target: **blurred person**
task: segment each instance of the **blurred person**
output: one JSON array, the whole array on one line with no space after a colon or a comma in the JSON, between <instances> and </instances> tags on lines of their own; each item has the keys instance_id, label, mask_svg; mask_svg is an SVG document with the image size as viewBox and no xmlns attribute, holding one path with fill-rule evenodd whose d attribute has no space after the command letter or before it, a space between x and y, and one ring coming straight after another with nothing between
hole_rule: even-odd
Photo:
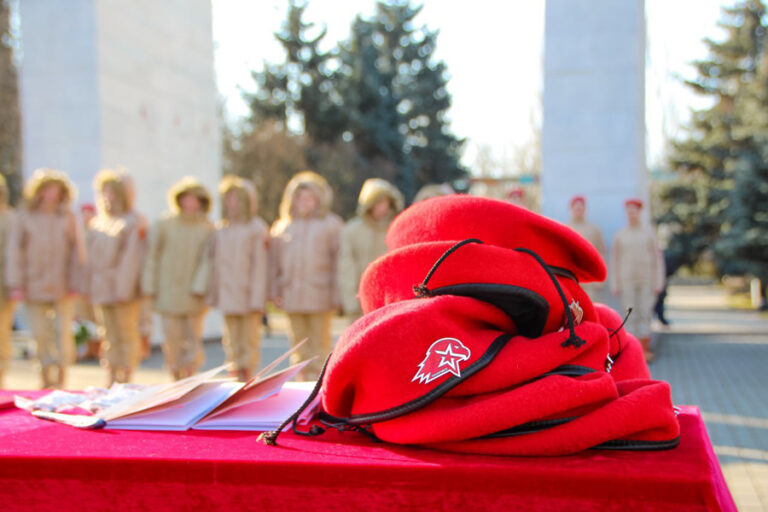
<instances>
[{"instance_id":1,"label":"blurred person","mask_svg":"<svg viewBox=\"0 0 768 512\"><path fill-rule=\"evenodd\" d=\"M654 358L650 340L651 331L652 309L657 295L663 287L664 266L654 231L642 223L641 214L643 203L640 199L631 198L624 202L627 219L627 225L616 234L611 250L611 292L619 296L623 308L632 308L632 312L629 316L625 328L640 340L646 360L650 363Z\"/></svg>"},{"instance_id":2,"label":"blurred person","mask_svg":"<svg viewBox=\"0 0 768 512\"><path fill-rule=\"evenodd\" d=\"M79 295L75 300L75 312L74 319L77 324L84 327L89 334L89 338L84 352L78 355L83 360L96 358L100 357L101 340L98 333L97 324L93 306L88 296L84 295ZM85 230L86 248L88 244L88 234L87 230L96 214L96 208L94 204L89 203L85 203L80 205L80 217Z\"/></svg>"},{"instance_id":3,"label":"blurred person","mask_svg":"<svg viewBox=\"0 0 768 512\"><path fill-rule=\"evenodd\" d=\"M165 341L163 347L167 365L173 378L178 380L195 374L202 365L205 358L202 343L202 333L205 311L204 296L207 291L210 270L209 253L209 243L214 227L207 217L211 206L211 197L205 187L194 177L187 176L172 186L168 193L168 204L170 212L154 224L150 231L150 242L141 282L143 293L152 298L155 311L161 315Z\"/></svg>"},{"instance_id":4,"label":"blurred person","mask_svg":"<svg viewBox=\"0 0 768 512\"><path fill-rule=\"evenodd\" d=\"M95 205L89 203L85 203L80 206L81 217L84 227L88 228L91 222L95 217L97 213Z\"/></svg>"},{"instance_id":5,"label":"blurred person","mask_svg":"<svg viewBox=\"0 0 768 512\"><path fill-rule=\"evenodd\" d=\"M269 240L268 226L264 220L257 216L257 195L254 187L249 181L232 175L224 177L219 186L222 208L222 217L212 238L211 251L211 280L208 296L208 304L221 310L224 316L224 329L222 341L228 362L234 363L234 376L245 382L259 369L260 357L261 324L267 297L267 282L268 270L267 251Z\"/></svg>"},{"instance_id":6,"label":"blurred person","mask_svg":"<svg viewBox=\"0 0 768 512\"><path fill-rule=\"evenodd\" d=\"M344 313L350 317L353 321L361 316L362 312L357 294L361 276L369 263L386 252L387 248L385 240L388 227L397 213L403 209L404 202L402 194L396 187L383 179L373 178L365 181L359 194L357 216L346 223L341 233L340 251L338 269L338 282Z\"/></svg>"},{"instance_id":7,"label":"blurred person","mask_svg":"<svg viewBox=\"0 0 768 512\"><path fill-rule=\"evenodd\" d=\"M134 211L135 193L132 179L125 170L103 169L97 174L93 182L98 206L98 213L91 222L86 233L88 252L88 275L85 292L94 306L97 321L103 342L101 364L109 373L108 384L129 382L135 369L141 361L141 344L139 330L139 313L141 297L140 280L146 249L146 219Z\"/></svg>"},{"instance_id":8,"label":"blurred person","mask_svg":"<svg viewBox=\"0 0 768 512\"><path fill-rule=\"evenodd\" d=\"M446 183L438 184L426 184L419 189L413 199L413 204L433 197L455 194L456 193L451 186Z\"/></svg>"},{"instance_id":9,"label":"blurred person","mask_svg":"<svg viewBox=\"0 0 768 512\"><path fill-rule=\"evenodd\" d=\"M13 327L13 317L17 302L12 298L4 273L0 272L0 388L3 388L3 379L9 365L12 354L11 338ZM8 204L9 194L8 186L4 176L0 174L0 269L5 268L7 259L6 254L8 250L9 241L15 222L16 217L14 211Z\"/></svg>"},{"instance_id":10,"label":"blurred person","mask_svg":"<svg viewBox=\"0 0 768 512\"><path fill-rule=\"evenodd\" d=\"M308 341L297 353L292 354L292 361L296 362L318 356L305 368L300 377L306 380L316 379L331 348L331 321L333 313L340 308L336 266L338 259L340 232L344 222L330 211L332 192L326 180L314 171L305 171L297 174L291 179L285 188L279 210L279 217L272 227L270 296L277 307L284 309L288 315L290 340L294 346L307 337Z\"/></svg>"},{"instance_id":11,"label":"blurred person","mask_svg":"<svg viewBox=\"0 0 768 512\"><path fill-rule=\"evenodd\" d=\"M41 366L42 388L64 387L67 366L75 361L75 347L72 325L74 310L73 298L79 290L86 254L82 230L70 206L74 199L74 188L66 174L57 170L44 168L35 171L24 187L25 210L19 214L9 242L6 280L14 300L24 300L26 313L37 349L37 357Z\"/></svg>"},{"instance_id":12,"label":"blurred person","mask_svg":"<svg viewBox=\"0 0 768 512\"><path fill-rule=\"evenodd\" d=\"M604 261L606 260L606 248L601 230L598 226L586 220L586 198L580 195L576 195L571 199L569 204L571 215L568 225L589 241L599 252ZM600 302L598 299L604 285L603 283L585 283L581 286L589 296L593 302Z\"/></svg>"},{"instance_id":13,"label":"blurred person","mask_svg":"<svg viewBox=\"0 0 768 512\"><path fill-rule=\"evenodd\" d=\"M517 186L513 186L507 193L505 198L509 202L513 204L527 209L525 190L521 187Z\"/></svg>"}]
</instances>

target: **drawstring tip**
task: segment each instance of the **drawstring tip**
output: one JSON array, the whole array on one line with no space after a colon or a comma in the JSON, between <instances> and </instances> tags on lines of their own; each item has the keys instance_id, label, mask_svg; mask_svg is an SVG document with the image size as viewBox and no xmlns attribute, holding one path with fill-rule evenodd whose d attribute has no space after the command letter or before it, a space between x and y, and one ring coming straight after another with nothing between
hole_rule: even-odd
<instances>
[{"instance_id":1,"label":"drawstring tip","mask_svg":"<svg viewBox=\"0 0 768 512\"><path fill-rule=\"evenodd\" d=\"M269 446L275 446L277 445L276 441L280 431L267 431L269 432L264 432L258 436L257 441L263 442L265 444Z\"/></svg>"},{"instance_id":2,"label":"drawstring tip","mask_svg":"<svg viewBox=\"0 0 768 512\"><path fill-rule=\"evenodd\" d=\"M419 285L414 285L413 287L413 291L416 297L419 298L429 297L430 295L430 291L425 285L421 284Z\"/></svg>"},{"instance_id":3,"label":"drawstring tip","mask_svg":"<svg viewBox=\"0 0 768 512\"><path fill-rule=\"evenodd\" d=\"M586 341L576 335L572 335L561 344L562 348L563 347L573 346L575 348L579 348L586 344Z\"/></svg>"}]
</instances>

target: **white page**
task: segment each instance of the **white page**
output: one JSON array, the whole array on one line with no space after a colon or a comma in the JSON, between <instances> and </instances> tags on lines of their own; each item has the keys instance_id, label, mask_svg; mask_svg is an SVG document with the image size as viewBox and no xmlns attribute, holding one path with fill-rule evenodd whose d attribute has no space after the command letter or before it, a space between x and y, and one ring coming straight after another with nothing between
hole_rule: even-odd
<instances>
[{"instance_id":1,"label":"white page","mask_svg":"<svg viewBox=\"0 0 768 512\"><path fill-rule=\"evenodd\" d=\"M241 387L242 383L218 381L220 382L208 382L201 384L186 396L164 408L156 408L149 412L143 413L136 413L129 416L109 421L104 428L138 430L186 430L197 421L207 414Z\"/></svg>"},{"instance_id":2,"label":"white page","mask_svg":"<svg viewBox=\"0 0 768 512\"><path fill-rule=\"evenodd\" d=\"M315 382L287 382L278 393L258 401L252 402L230 409L223 413L210 418L206 418L194 425L192 429L211 430L247 430L262 431L275 429L287 418L293 414L308 398L314 386ZM309 407L306 414L301 415L305 417L311 412Z\"/></svg>"}]
</instances>

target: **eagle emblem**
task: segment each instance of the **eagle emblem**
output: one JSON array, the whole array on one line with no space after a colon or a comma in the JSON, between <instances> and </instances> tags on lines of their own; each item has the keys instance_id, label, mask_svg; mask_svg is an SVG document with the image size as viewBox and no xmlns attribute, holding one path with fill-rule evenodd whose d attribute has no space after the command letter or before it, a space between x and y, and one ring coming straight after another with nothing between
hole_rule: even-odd
<instances>
[{"instance_id":1,"label":"eagle emblem","mask_svg":"<svg viewBox=\"0 0 768 512\"><path fill-rule=\"evenodd\" d=\"M428 383L446 374L451 373L457 377L461 377L461 363L468 360L471 355L471 351L460 340L453 338L441 338L433 343L428 349L425 357L422 362L418 364L418 369L412 380L424 384Z\"/></svg>"}]
</instances>

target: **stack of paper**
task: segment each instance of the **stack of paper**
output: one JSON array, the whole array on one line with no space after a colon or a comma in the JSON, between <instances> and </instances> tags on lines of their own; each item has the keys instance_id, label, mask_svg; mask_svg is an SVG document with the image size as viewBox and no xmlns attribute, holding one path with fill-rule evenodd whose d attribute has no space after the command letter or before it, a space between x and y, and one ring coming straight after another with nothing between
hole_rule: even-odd
<instances>
[{"instance_id":1,"label":"stack of paper","mask_svg":"<svg viewBox=\"0 0 768 512\"><path fill-rule=\"evenodd\" d=\"M231 379L215 379L216 375L226 369L227 364L170 384L154 386L138 392L92 415L67 414L34 408L33 402L16 396L16 405L29 410L36 416L68 424L80 428L99 428L137 430L186 430L190 428L205 430L274 430L306 402L314 386L314 382L297 383L289 381L299 373L310 361L305 361L275 372L276 367L298 348L298 345L281 356L245 383L235 382ZM304 423L315 414L316 403L307 406L299 419Z\"/></svg>"}]
</instances>

